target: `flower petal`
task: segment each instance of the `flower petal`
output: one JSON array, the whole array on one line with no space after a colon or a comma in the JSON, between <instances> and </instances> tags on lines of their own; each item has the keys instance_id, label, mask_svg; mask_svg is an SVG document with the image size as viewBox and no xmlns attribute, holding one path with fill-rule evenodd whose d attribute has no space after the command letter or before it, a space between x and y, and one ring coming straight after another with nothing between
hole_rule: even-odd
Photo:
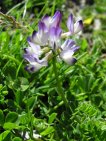
<instances>
[{"instance_id":1,"label":"flower petal","mask_svg":"<svg viewBox=\"0 0 106 141\"><path fill-rule=\"evenodd\" d=\"M71 48L74 44L75 46L75 41L72 40L72 39L69 39L65 40L66 41L62 44L61 48L64 50L72 49Z\"/></svg>"},{"instance_id":2,"label":"flower petal","mask_svg":"<svg viewBox=\"0 0 106 141\"><path fill-rule=\"evenodd\" d=\"M70 14L67 21L67 26L69 30L73 35L74 32L74 23L73 16L74 15Z\"/></svg>"},{"instance_id":3,"label":"flower petal","mask_svg":"<svg viewBox=\"0 0 106 141\"><path fill-rule=\"evenodd\" d=\"M59 26L62 18L62 15L60 11L56 11L53 17L51 17L47 15L44 16L41 21L44 22L47 28L54 27L55 27Z\"/></svg>"},{"instance_id":4,"label":"flower petal","mask_svg":"<svg viewBox=\"0 0 106 141\"><path fill-rule=\"evenodd\" d=\"M43 22L39 22L38 27L40 28L38 30L40 34L44 34L43 33L48 31L47 28Z\"/></svg>"},{"instance_id":5,"label":"flower petal","mask_svg":"<svg viewBox=\"0 0 106 141\"><path fill-rule=\"evenodd\" d=\"M32 42L32 38L30 36L27 38L27 42Z\"/></svg>"},{"instance_id":6,"label":"flower petal","mask_svg":"<svg viewBox=\"0 0 106 141\"><path fill-rule=\"evenodd\" d=\"M40 20L47 26L45 27L49 28L51 19L51 17L47 15L46 15Z\"/></svg>"},{"instance_id":7,"label":"flower petal","mask_svg":"<svg viewBox=\"0 0 106 141\"><path fill-rule=\"evenodd\" d=\"M25 68L25 70L31 73L35 72L35 66L29 64L29 66L28 64Z\"/></svg>"},{"instance_id":8,"label":"flower petal","mask_svg":"<svg viewBox=\"0 0 106 141\"><path fill-rule=\"evenodd\" d=\"M79 20L79 21L75 23L74 28L74 33L76 33L80 32L83 28L83 24L82 20Z\"/></svg>"},{"instance_id":9,"label":"flower petal","mask_svg":"<svg viewBox=\"0 0 106 141\"><path fill-rule=\"evenodd\" d=\"M78 46L73 46L71 49L74 53L79 50L80 47Z\"/></svg>"},{"instance_id":10,"label":"flower petal","mask_svg":"<svg viewBox=\"0 0 106 141\"><path fill-rule=\"evenodd\" d=\"M62 31L59 27L53 27L49 29L51 30L49 32L50 38L50 40L56 41L60 36Z\"/></svg>"},{"instance_id":11,"label":"flower petal","mask_svg":"<svg viewBox=\"0 0 106 141\"><path fill-rule=\"evenodd\" d=\"M55 27L59 26L62 18L62 15L60 11L56 11L54 15L51 20L51 24L50 22L51 26L51 27Z\"/></svg>"},{"instance_id":12,"label":"flower petal","mask_svg":"<svg viewBox=\"0 0 106 141\"><path fill-rule=\"evenodd\" d=\"M29 64L25 67L25 71L26 70L31 73L37 72L37 71L43 67L42 65L35 62L36 63L30 64Z\"/></svg>"},{"instance_id":13,"label":"flower petal","mask_svg":"<svg viewBox=\"0 0 106 141\"><path fill-rule=\"evenodd\" d=\"M74 53L72 50L65 50L61 52L60 56L64 61L65 62L70 65L74 64L76 61L76 59L72 57Z\"/></svg>"},{"instance_id":14,"label":"flower petal","mask_svg":"<svg viewBox=\"0 0 106 141\"><path fill-rule=\"evenodd\" d=\"M42 67L47 66L47 61L42 60L38 60L40 61L40 63L36 62L33 62L27 65L25 68L28 72L32 73L37 71L42 68Z\"/></svg>"},{"instance_id":15,"label":"flower petal","mask_svg":"<svg viewBox=\"0 0 106 141\"><path fill-rule=\"evenodd\" d=\"M37 45L32 42L31 43L29 39L28 42L30 46L30 47L24 49L25 53L23 57L24 57L24 59L28 61L29 63L36 62L34 61L39 62L39 57L42 53L42 51L39 45Z\"/></svg>"},{"instance_id":16,"label":"flower petal","mask_svg":"<svg viewBox=\"0 0 106 141\"><path fill-rule=\"evenodd\" d=\"M32 38L32 42L34 42L36 44L41 44L41 39L39 37L39 33L35 31L33 31Z\"/></svg>"},{"instance_id":17,"label":"flower petal","mask_svg":"<svg viewBox=\"0 0 106 141\"><path fill-rule=\"evenodd\" d=\"M36 39L37 33L37 31L34 30L32 34L32 41L35 37Z\"/></svg>"},{"instance_id":18,"label":"flower petal","mask_svg":"<svg viewBox=\"0 0 106 141\"><path fill-rule=\"evenodd\" d=\"M46 45L48 38L48 30L44 23L43 22L39 22L39 27L38 32L34 31L32 35L32 41L36 44L38 44L42 46Z\"/></svg>"},{"instance_id":19,"label":"flower petal","mask_svg":"<svg viewBox=\"0 0 106 141\"><path fill-rule=\"evenodd\" d=\"M30 54L32 52L34 54L38 55L42 54L41 47L40 46L35 44L32 42L28 41L29 44L31 48L30 50ZM27 48L27 50L28 50L28 49Z\"/></svg>"},{"instance_id":20,"label":"flower petal","mask_svg":"<svg viewBox=\"0 0 106 141\"><path fill-rule=\"evenodd\" d=\"M59 37L61 36L62 30L58 27L52 27L51 29L50 27L49 34L49 42L51 47L54 48L54 44L57 48L57 44L59 43Z\"/></svg>"},{"instance_id":21,"label":"flower petal","mask_svg":"<svg viewBox=\"0 0 106 141\"><path fill-rule=\"evenodd\" d=\"M38 37L40 41L40 45L44 45L42 46L46 45L48 38L48 30L44 23L42 22L39 23Z\"/></svg>"},{"instance_id":22,"label":"flower petal","mask_svg":"<svg viewBox=\"0 0 106 141\"><path fill-rule=\"evenodd\" d=\"M38 57L34 54L24 54L23 56L25 60L26 60L30 63L37 61L36 62L38 61Z\"/></svg>"}]
</instances>

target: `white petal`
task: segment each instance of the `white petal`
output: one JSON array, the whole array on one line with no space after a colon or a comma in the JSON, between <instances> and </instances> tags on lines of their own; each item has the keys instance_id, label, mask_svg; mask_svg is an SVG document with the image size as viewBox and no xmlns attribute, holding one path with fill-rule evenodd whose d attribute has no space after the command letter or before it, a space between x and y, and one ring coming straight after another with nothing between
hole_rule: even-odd
<instances>
[{"instance_id":1,"label":"white petal","mask_svg":"<svg viewBox=\"0 0 106 141\"><path fill-rule=\"evenodd\" d=\"M64 50L68 50L71 49L71 46L72 48L74 44L75 46L75 42L71 39L69 39L65 40L66 41L62 44L61 48Z\"/></svg>"},{"instance_id":2,"label":"white petal","mask_svg":"<svg viewBox=\"0 0 106 141\"><path fill-rule=\"evenodd\" d=\"M71 65L72 63L72 61L73 57L71 56L75 53L71 50L65 50L61 52L60 56L66 63Z\"/></svg>"},{"instance_id":3,"label":"white petal","mask_svg":"<svg viewBox=\"0 0 106 141\"><path fill-rule=\"evenodd\" d=\"M73 16L74 15L70 14L67 21L67 26L70 32L73 34L74 30L74 23Z\"/></svg>"},{"instance_id":4,"label":"white petal","mask_svg":"<svg viewBox=\"0 0 106 141\"><path fill-rule=\"evenodd\" d=\"M83 29L83 25L82 20L79 21L74 24L74 33L78 33L79 32Z\"/></svg>"},{"instance_id":5,"label":"white petal","mask_svg":"<svg viewBox=\"0 0 106 141\"><path fill-rule=\"evenodd\" d=\"M35 44L32 42L28 42L30 46L29 50L31 51L29 52L35 53L33 54L40 55L42 52L40 46Z\"/></svg>"},{"instance_id":6,"label":"white petal","mask_svg":"<svg viewBox=\"0 0 106 141\"><path fill-rule=\"evenodd\" d=\"M46 15L42 18L42 20L41 21L45 23L46 27L49 28L50 26L50 25L52 18L50 16Z\"/></svg>"}]
</instances>

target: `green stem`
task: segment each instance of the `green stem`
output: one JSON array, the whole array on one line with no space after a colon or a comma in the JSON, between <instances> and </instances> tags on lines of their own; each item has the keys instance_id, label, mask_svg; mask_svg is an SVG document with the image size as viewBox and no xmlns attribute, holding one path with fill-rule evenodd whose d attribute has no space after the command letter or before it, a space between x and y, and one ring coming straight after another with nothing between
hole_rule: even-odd
<instances>
[{"instance_id":1,"label":"green stem","mask_svg":"<svg viewBox=\"0 0 106 141\"><path fill-rule=\"evenodd\" d=\"M52 53L54 54L53 61L53 70L54 72L57 85L57 90L58 94L62 99L66 107L70 107L68 105L68 102L64 94L63 90L61 86L61 83L59 77L58 70L56 64L56 56L54 52Z\"/></svg>"},{"instance_id":2,"label":"green stem","mask_svg":"<svg viewBox=\"0 0 106 141\"><path fill-rule=\"evenodd\" d=\"M32 115L32 111L30 111L28 103L28 95L27 98L27 112L29 121L28 125L29 123L30 132L30 136L32 140L33 138L33 124Z\"/></svg>"}]
</instances>

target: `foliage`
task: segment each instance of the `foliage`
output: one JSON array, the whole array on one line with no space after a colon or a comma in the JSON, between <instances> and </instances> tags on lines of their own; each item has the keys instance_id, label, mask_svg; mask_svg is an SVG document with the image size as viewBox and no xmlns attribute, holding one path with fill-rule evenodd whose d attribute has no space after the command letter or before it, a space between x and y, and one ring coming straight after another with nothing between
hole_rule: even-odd
<instances>
[{"instance_id":1,"label":"foliage","mask_svg":"<svg viewBox=\"0 0 106 141\"><path fill-rule=\"evenodd\" d=\"M106 60L105 62L106 54L106 48L105 50L106 43L105 39L106 37L105 28L106 17L104 16L106 11L105 7L106 3L105 0L102 0L103 3L100 6L100 1L96 0L94 2L91 6L89 4L81 9L81 4L77 5L75 10L74 7L75 3L71 2L67 10L67 3L69 2L64 0L50 1L43 0L41 3L39 0L27 1L22 1L16 5L10 0L6 0L2 2L2 5L10 3L4 7L7 8L7 15L0 15L0 24L1 22L0 31L0 141L21 141L25 140L32 141L36 140L43 141L94 141L105 141L106 139L106 92ZM47 68L43 68L39 71L33 74L29 74L29 73L25 71L24 67L26 63L23 59L23 49L28 46L26 41L27 37L31 34L33 30L37 28L37 24L39 20L43 15L47 13L51 15L58 9L62 9L64 17L62 27L66 30L65 24L67 16L69 12L71 6L76 16L78 8L79 12L84 20L84 28L83 35L78 36L79 38L75 39L78 44L80 44L80 48L79 52L76 56L78 62L73 66L66 65L62 62L58 64L59 73L59 77L62 83L64 94L68 100L69 104L71 108L71 112L68 108L66 108L60 96L58 96L56 89L56 82L54 74L53 75L52 60ZM97 18L102 25L97 29L95 29L95 21ZM34 134L38 134L42 136L41 137L34 139ZM27 138L27 134L29 134L29 138ZM11 17L15 17L12 20ZM80 36L82 36L81 40Z\"/></svg>"}]
</instances>

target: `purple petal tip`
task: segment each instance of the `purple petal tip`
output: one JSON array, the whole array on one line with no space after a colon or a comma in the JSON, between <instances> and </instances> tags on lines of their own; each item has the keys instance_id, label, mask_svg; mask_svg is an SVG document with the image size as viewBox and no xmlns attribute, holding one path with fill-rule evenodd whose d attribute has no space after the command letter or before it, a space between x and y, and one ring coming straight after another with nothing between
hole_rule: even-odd
<instances>
[{"instance_id":1,"label":"purple petal tip","mask_svg":"<svg viewBox=\"0 0 106 141\"><path fill-rule=\"evenodd\" d=\"M29 65L25 66L25 70L31 73L33 73L35 69L33 66L27 66Z\"/></svg>"},{"instance_id":2,"label":"purple petal tip","mask_svg":"<svg viewBox=\"0 0 106 141\"><path fill-rule=\"evenodd\" d=\"M27 40L29 42L31 42L31 37L28 37Z\"/></svg>"},{"instance_id":3,"label":"purple petal tip","mask_svg":"<svg viewBox=\"0 0 106 141\"><path fill-rule=\"evenodd\" d=\"M79 20L79 24L81 27L82 29L83 27L83 21L81 20Z\"/></svg>"},{"instance_id":4,"label":"purple petal tip","mask_svg":"<svg viewBox=\"0 0 106 141\"><path fill-rule=\"evenodd\" d=\"M73 14L70 14L67 21L67 26L70 32L73 33L74 31L74 23Z\"/></svg>"},{"instance_id":5,"label":"purple petal tip","mask_svg":"<svg viewBox=\"0 0 106 141\"><path fill-rule=\"evenodd\" d=\"M38 27L39 25L39 30L40 30L44 31L46 28L45 24L43 24L45 23L40 21Z\"/></svg>"},{"instance_id":6,"label":"purple petal tip","mask_svg":"<svg viewBox=\"0 0 106 141\"><path fill-rule=\"evenodd\" d=\"M77 61L77 59L76 58L72 58L71 63L73 66Z\"/></svg>"},{"instance_id":7,"label":"purple petal tip","mask_svg":"<svg viewBox=\"0 0 106 141\"><path fill-rule=\"evenodd\" d=\"M25 48L23 49L26 54L27 52L27 48Z\"/></svg>"},{"instance_id":8,"label":"purple petal tip","mask_svg":"<svg viewBox=\"0 0 106 141\"><path fill-rule=\"evenodd\" d=\"M72 47L73 52L74 52L78 51L80 47L78 46L74 46L76 47Z\"/></svg>"},{"instance_id":9,"label":"purple petal tip","mask_svg":"<svg viewBox=\"0 0 106 141\"><path fill-rule=\"evenodd\" d=\"M47 14L43 16L41 20L42 21L46 20L49 16L48 14Z\"/></svg>"}]
</instances>

